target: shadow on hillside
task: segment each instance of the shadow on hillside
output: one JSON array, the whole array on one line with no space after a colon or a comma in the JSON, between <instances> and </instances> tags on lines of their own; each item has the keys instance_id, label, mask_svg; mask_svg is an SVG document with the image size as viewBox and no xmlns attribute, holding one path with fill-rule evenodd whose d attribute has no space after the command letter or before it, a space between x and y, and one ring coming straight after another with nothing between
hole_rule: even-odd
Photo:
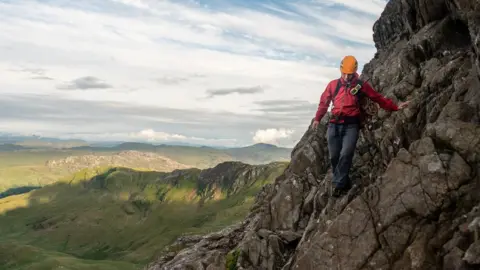
<instances>
[{"instance_id":1,"label":"shadow on hillside","mask_svg":"<svg viewBox=\"0 0 480 270\"><path fill-rule=\"evenodd\" d=\"M144 171L137 171L133 169L124 167L115 167L111 168L95 169L89 173L94 175L89 178L86 170L78 172L71 177L45 186L26 186L11 188L1 194L0 198L6 198L10 196L29 193L27 197L17 199L28 199L27 204L17 204L21 207L9 209L9 211L13 211L23 208L29 208L44 204L48 202L53 203L59 200L66 200L71 201L75 196L88 194L93 195L101 195L102 192L113 193L124 190L133 194L139 193L146 190L147 186L172 173L170 172ZM119 196L119 201L126 201L133 196L127 198ZM3 210L0 206L0 213Z\"/></svg>"},{"instance_id":2,"label":"shadow on hillside","mask_svg":"<svg viewBox=\"0 0 480 270\"><path fill-rule=\"evenodd\" d=\"M21 187L16 187L10 188L5 191L0 193L0 199L5 198L9 196L18 195L22 194L27 193L33 190L39 189L42 187L40 186L19 186Z\"/></svg>"},{"instance_id":3,"label":"shadow on hillside","mask_svg":"<svg viewBox=\"0 0 480 270\"><path fill-rule=\"evenodd\" d=\"M205 184L198 180L199 170L180 170L168 173L151 171L136 171L132 169L118 167L105 170L89 178L84 174L31 191L25 196L15 196L0 202L0 247L3 242L16 241L30 245L71 255L77 258L96 260L118 260L141 264L146 263L163 252L163 248L170 244L183 234L203 234L216 231L241 220L247 215L257 192L261 189L261 185L250 185L236 193L228 196L211 192L204 192ZM201 200L206 193L213 200Z\"/></svg>"}]
</instances>

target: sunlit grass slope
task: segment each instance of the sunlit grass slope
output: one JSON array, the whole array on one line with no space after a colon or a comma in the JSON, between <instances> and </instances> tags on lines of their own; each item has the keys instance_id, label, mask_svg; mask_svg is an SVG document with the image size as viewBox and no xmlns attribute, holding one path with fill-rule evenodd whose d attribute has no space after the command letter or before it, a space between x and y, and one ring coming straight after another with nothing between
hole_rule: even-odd
<instances>
[{"instance_id":1,"label":"sunlit grass slope","mask_svg":"<svg viewBox=\"0 0 480 270\"><path fill-rule=\"evenodd\" d=\"M20 151L16 152L0 153L0 198L3 197L1 193L9 189L27 186L42 186L53 183L61 177L65 177L83 168L91 168L97 166L118 166L139 169L162 171L171 171L175 169L185 168L189 167L154 153L131 151L95 153L88 154L80 151L75 152L71 151L52 151L37 150L35 151Z\"/></svg>"},{"instance_id":2,"label":"sunlit grass slope","mask_svg":"<svg viewBox=\"0 0 480 270\"><path fill-rule=\"evenodd\" d=\"M139 269L139 266L128 262L112 261L104 261L79 259L61 252L49 251L43 250L34 246L18 244L14 242L0 244L0 269L37 270L50 270L54 269L71 270L82 270L86 269L93 270L132 270Z\"/></svg>"},{"instance_id":3,"label":"sunlit grass slope","mask_svg":"<svg viewBox=\"0 0 480 270\"><path fill-rule=\"evenodd\" d=\"M170 173L141 171L123 168L101 168L96 171L84 170L71 177L66 177L57 183L25 194L10 196L0 200L0 263L10 269L53 269L49 266L65 266L61 269L139 269L182 234L200 234L216 231L243 219L252 205L254 196L264 184L271 182L286 169L287 163L275 163L253 166L237 162L226 162L207 170L191 169L177 170ZM23 257L23 253L33 254Z\"/></svg>"},{"instance_id":4,"label":"sunlit grass slope","mask_svg":"<svg viewBox=\"0 0 480 270\"><path fill-rule=\"evenodd\" d=\"M76 151L54 151L31 151L23 151L11 152L0 152L0 193L12 187L31 186L39 186L52 183L60 177L68 175L67 171L62 169L52 170L45 166L44 165L46 160L53 159L64 158L73 154L84 154L84 152Z\"/></svg>"}]
</instances>

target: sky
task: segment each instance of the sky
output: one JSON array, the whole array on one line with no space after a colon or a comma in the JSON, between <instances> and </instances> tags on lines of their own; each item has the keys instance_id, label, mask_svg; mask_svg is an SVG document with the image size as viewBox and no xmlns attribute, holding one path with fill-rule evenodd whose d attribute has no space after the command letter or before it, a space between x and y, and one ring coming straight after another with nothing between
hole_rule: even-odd
<instances>
[{"instance_id":1,"label":"sky","mask_svg":"<svg viewBox=\"0 0 480 270\"><path fill-rule=\"evenodd\" d=\"M269 143L289 147L294 146L305 132L315 114L319 99L328 82L339 77L339 62L344 55L355 55L359 61L359 71L375 55L372 27L387 2L383 0L220 0L77 0L0 0L0 131L5 133L98 141L141 141L155 143L174 141L207 145L242 146L258 143Z\"/></svg>"}]
</instances>

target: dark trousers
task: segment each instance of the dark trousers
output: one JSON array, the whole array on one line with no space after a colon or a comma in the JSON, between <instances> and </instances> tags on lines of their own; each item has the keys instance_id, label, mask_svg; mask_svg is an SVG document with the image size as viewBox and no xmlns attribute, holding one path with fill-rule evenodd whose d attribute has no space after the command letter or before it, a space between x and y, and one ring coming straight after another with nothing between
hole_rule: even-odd
<instances>
[{"instance_id":1,"label":"dark trousers","mask_svg":"<svg viewBox=\"0 0 480 270\"><path fill-rule=\"evenodd\" d=\"M359 124L339 124L329 123L327 133L328 146L333 175L333 184L338 188L344 188L351 185L349 175L349 171L352 165L354 153L359 134Z\"/></svg>"}]
</instances>

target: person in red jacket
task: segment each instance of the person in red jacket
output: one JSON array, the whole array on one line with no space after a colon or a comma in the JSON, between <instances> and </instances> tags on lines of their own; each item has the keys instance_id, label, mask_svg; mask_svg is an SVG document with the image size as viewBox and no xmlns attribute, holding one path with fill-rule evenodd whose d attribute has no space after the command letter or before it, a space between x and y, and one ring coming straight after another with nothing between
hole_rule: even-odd
<instances>
[{"instance_id":1,"label":"person in red jacket","mask_svg":"<svg viewBox=\"0 0 480 270\"><path fill-rule=\"evenodd\" d=\"M360 128L360 116L361 112L357 101L357 97L351 91L357 84L359 76L357 72L358 66L358 62L354 56L349 55L344 57L340 64L341 78L330 81L321 96L318 108L313 124L315 130L318 126L320 121L326 113L331 102L333 102L333 107L331 112L332 116L328 124L327 137L329 156L333 173L333 179L332 181L335 186L333 196L337 197L344 193L348 192L352 185L349 176L349 171L352 163ZM363 82L361 90L366 97L379 104L381 108L391 111L396 111L407 106L408 102L401 103L397 106L393 101L384 97L373 89L369 82Z\"/></svg>"}]
</instances>

